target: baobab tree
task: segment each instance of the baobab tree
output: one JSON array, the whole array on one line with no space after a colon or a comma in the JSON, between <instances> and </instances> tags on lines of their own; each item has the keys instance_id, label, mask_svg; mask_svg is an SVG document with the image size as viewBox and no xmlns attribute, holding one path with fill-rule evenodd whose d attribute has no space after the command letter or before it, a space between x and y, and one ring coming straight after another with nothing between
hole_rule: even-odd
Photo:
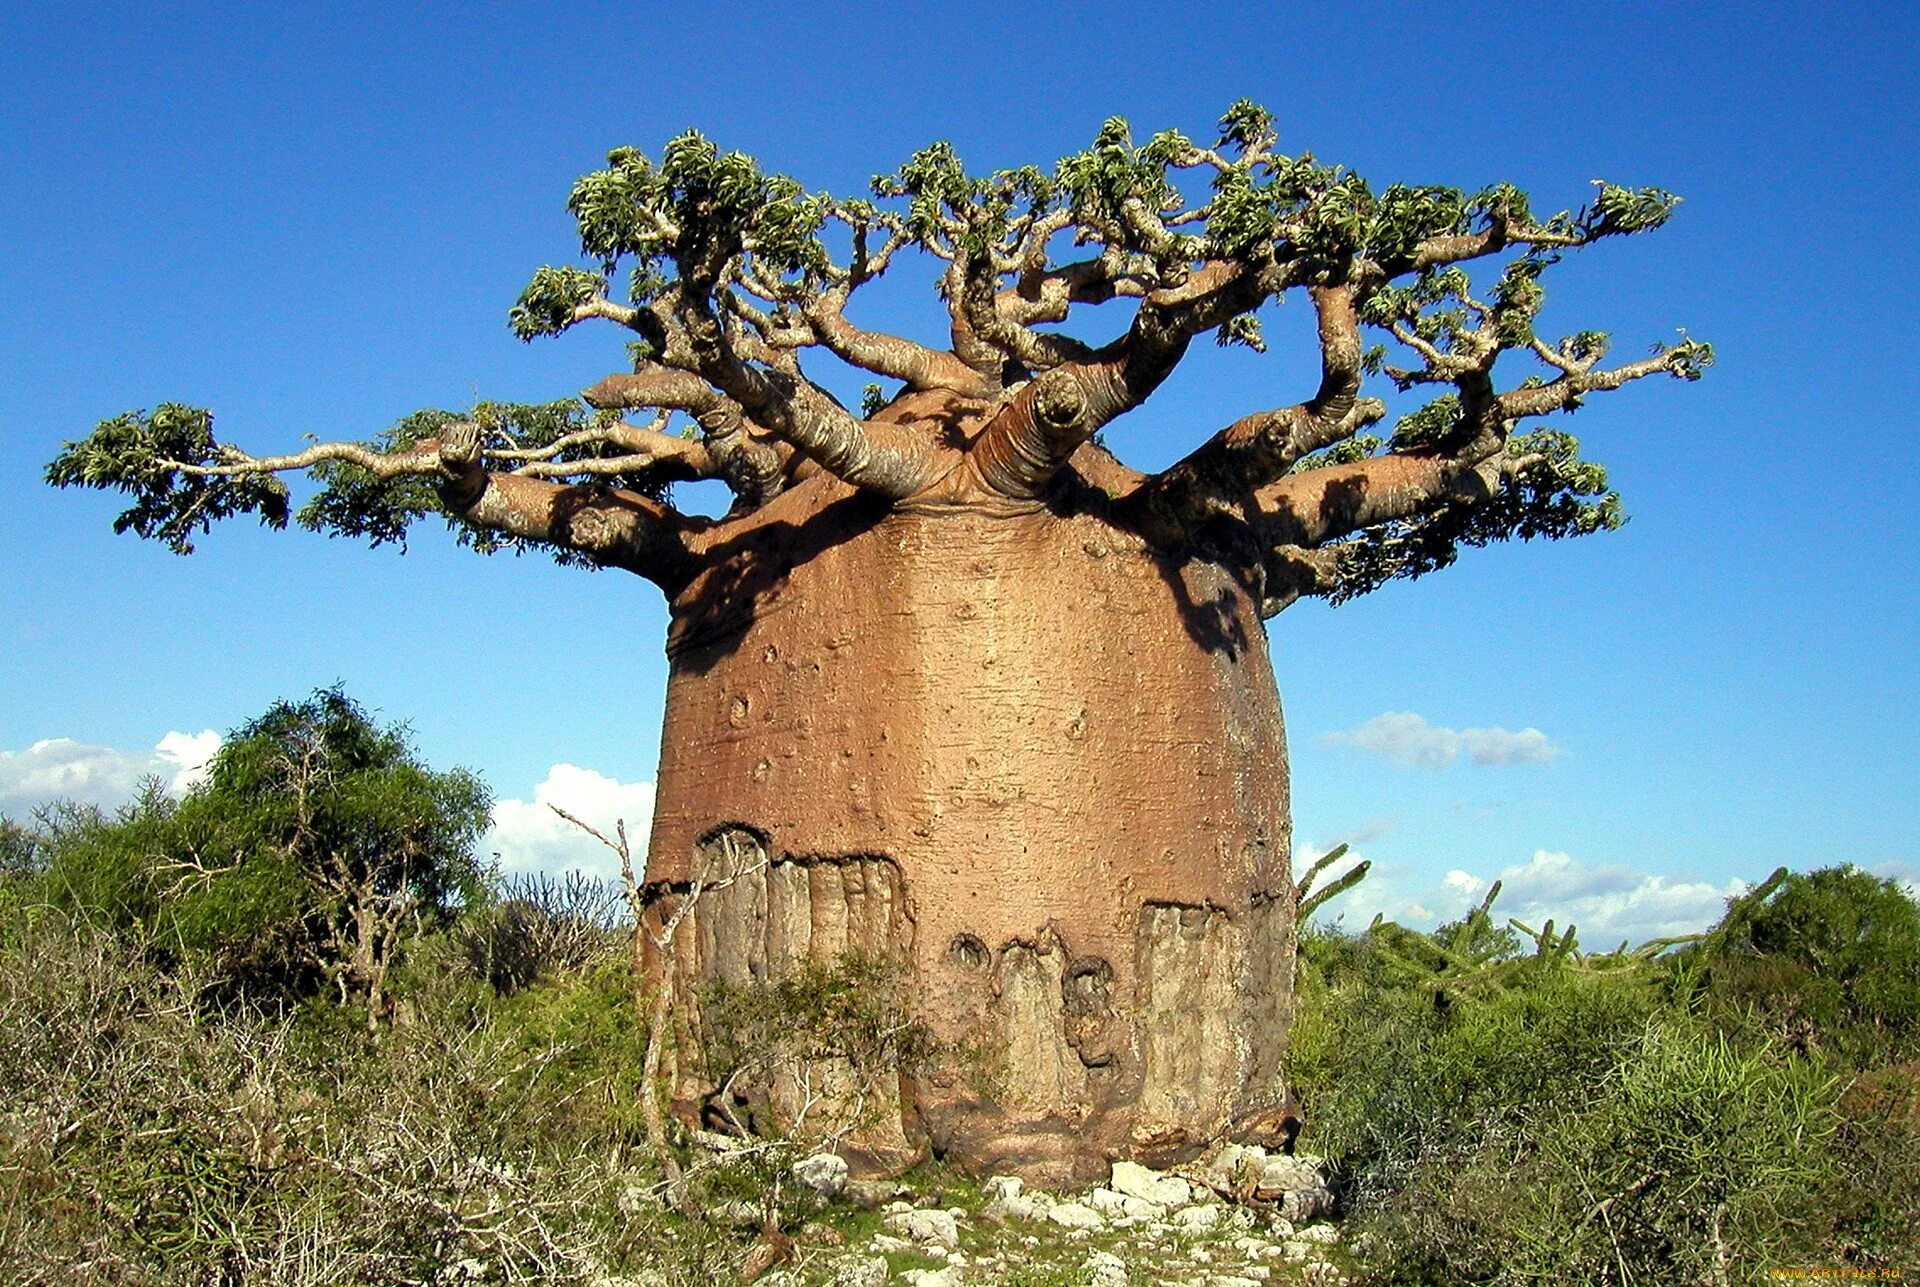
<instances>
[{"instance_id":1,"label":"baobab tree","mask_svg":"<svg viewBox=\"0 0 1920 1287\"><path fill-rule=\"evenodd\" d=\"M926 1023L971 1056L913 1070L864 1147L883 1164L931 1147L963 1163L1064 1178L1121 1155L1166 1162L1225 1135L1270 1140L1288 1129L1283 1071L1295 922L1283 730L1263 621L1307 596L1339 601L1450 565L1463 547L1616 528L1620 502L1570 434L1531 423L1647 376L1697 378L1713 354L1690 338L1611 364L1606 334L1537 332L1547 271L1576 249L1661 226L1677 203L1667 192L1602 184L1584 208L1541 216L1517 187L1372 186L1352 171L1281 153L1269 113L1243 101L1229 108L1211 147L1169 130L1137 144L1120 118L1059 164L971 175L947 143L927 147L857 200L811 191L689 131L651 158L623 147L571 191L585 266L540 267L509 316L526 340L594 323L631 331L632 364L566 403L416 412L370 442L329 442L256 456L216 440L208 412L173 403L106 421L49 465L49 480L131 493L116 526L185 550L213 520L237 514L389 543L438 512L477 550L524 546L646 577L668 596L670 679L647 875L656 916L674 914L695 880L726 885L694 908L658 981L692 1000L702 979L739 984L852 950L900 961ZM1262 351L1261 311L1288 294L1306 299L1318 333L1318 368L1266 410L1193 409L1219 427L1170 468L1138 473L1105 449L1098 432L1151 397L1201 336ZM946 344L920 343L855 320L858 293L916 254L937 280ZM827 356L876 378L858 411L837 400L806 368ZM671 483L721 479L734 501L717 519L675 509ZM713 1089L685 1057L676 1084L685 1112ZM320 485L296 514L279 475L301 471ZM1369 379L1413 403L1391 425Z\"/></svg>"}]
</instances>

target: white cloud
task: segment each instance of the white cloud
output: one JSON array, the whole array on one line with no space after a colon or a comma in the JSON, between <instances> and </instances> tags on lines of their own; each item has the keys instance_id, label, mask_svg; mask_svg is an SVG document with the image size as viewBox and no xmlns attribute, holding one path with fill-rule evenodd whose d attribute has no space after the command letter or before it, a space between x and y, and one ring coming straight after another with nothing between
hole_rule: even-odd
<instances>
[{"instance_id":1,"label":"white cloud","mask_svg":"<svg viewBox=\"0 0 1920 1287\"><path fill-rule=\"evenodd\" d=\"M1871 874L1880 879L1895 880L1910 897L1920 900L1920 865L1900 860L1890 860L1880 863L1871 869Z\"/></svg>"},{"instance_id":2,"label":"white cloud","mask_svg":"<svg viewBox=\"0 0 1920 1287\"><path fill-rule=\"evenodd\" d=\"M558 806L613 838L616 821L624 820L635 863L643 864L654 804L655 788L652 782L623 783L591 769L563 763L552 766L545 779L534 787L531 801L511 798L496 801L483 849L498 854L501 868L505 873L538 871L556 875L575 869L616 881L620 876L618 858L611 850L554 812L550 806Z\"/></svg>"},{"instance_id":3,"label":"white cloud","mask_svg":"<svg viewBox=\"0 0 1920 1287\"><path fill-rule=\"evenodd\" d=\"M1421 716L1411 712L1388 712L1374 717L1355 729L1328 733L1321 739L1328 745L1347 746L1403 767L1439 770L1449 767L1464 754L1473 764L1506 766L1546 763L1563 753L1540 729L1529 727L1516 732L1498 727L1455 729L1430 724Z\"/></svg>"},{"instance_id":4,"label":"white cloud","mask_svg":"<svg viewBox=\"0 0 1920 1287\"><path fill-rule=\"evenodd\" d=\"M1324 921L1340 919L1351 929L1366 926L1377 912L1412 923L1459 919L1479 903L1494 878L1502 885L1493 910L1499 924L1515 917L1537 930L1550 918L1561 929L1574 924L1584 951L1608 951L1624 940L1634 943L1702 931L1720 920L1728 900L1749 887L1738 879L1719 885L1706 880L1656 874L1614 864L1588 864L1564 852L1540 849L1524 862L1511 864L1487 877L1454 868L1435 884L1400 867L1378 863L1361 883L1333 899L1315 918ZM1338 871L1348 870L1360 856L1351 852Z\"/></svg>"},{"instance_id":5,"label":"white cloud","mask_svg":"<svg viewBox=\"0 0 1920 1287\"><path fill-rule=\"evenodd\" d=\"M171 794L181 795L204 778L208 764L223 741L220 734L210 729L195 733L169 731L151 751L125 751L64 738L44 739L21 751L0 751L0 809L21 816L55 800L66 799L112 808L133 799L143 778L156 777Z\"/></svg>"},{"instance_id":6,"label":"white cloud","mask_svg":"<svg viewBox=\"0 0 1920 1287\"><path fill-rule=\"evenodd\" d=\"M1723 916L1727 900L1747 887L1737 879L1720 886L1704 881L1658 875L1612 864L1585 864L1562 852L1538 850L1527 863L1510 866L1501 872L1502 892L1496 908L1537 928L1550 916L1561 926L1576 924L1581 942L1587 950L1609 950L1624 939L1636 943L1655 938L1699 932Z\"/></svg>"},{"instance_id":7,"label":"white cloud","mask_svg":"<svg viewBox=\"0 0 1920 1287\"><path fill-rule=\"evenodd\" d=\"M197 734L168 732L156 746L156 755L176 766L171 781L171 790L176 794L183 794L206 779L213 757L223 743L222 735L208 728Z\"/></svg>"}]
</instances>

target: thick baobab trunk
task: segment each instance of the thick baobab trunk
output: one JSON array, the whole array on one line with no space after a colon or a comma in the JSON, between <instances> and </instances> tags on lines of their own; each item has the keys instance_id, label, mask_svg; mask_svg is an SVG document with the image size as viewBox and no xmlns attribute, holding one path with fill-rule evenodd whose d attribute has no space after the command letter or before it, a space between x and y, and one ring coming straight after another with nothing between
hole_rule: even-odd
<instances>
[{"instance_id":1,"label":"thick baobab trunk","mask_svg":"<svg viewBox=\"0 0 1920 1287\"><path fill-rule=\"evenodd\" d=\"M744 842L768 864L696 903L675 970L680 990L712 978L740 984L853 949L901 958L920 1013L936 1034L969 1052L904 1079L898 1121L862 1137L874 1165L900 1164L928 1146L964 1165L1055 1179L1084 1177L1119 1155L1165 1162L1224 1134L1272 1135L1285 1129L1280 1061L1289 1019L1293 933L1285 757L1278 700L1258 612L1239 584L1216 565L1167 559L1106 519L1106 495L1075 474L1044 506L888 505L812 479L726 532L707 573L676 601L665 731L648 877L672 885L730 874L713 857ZM682 1110L706 1088L681 1075Z\"/></svg>"}]
</instances>

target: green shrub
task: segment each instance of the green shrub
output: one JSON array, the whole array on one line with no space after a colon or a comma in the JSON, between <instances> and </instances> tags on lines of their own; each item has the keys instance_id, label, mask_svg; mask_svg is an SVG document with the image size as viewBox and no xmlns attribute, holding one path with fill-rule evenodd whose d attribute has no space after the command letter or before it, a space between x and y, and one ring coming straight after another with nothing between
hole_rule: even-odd
<instances>
[{"instance_id":1,"label":"green shrub","mask_svg":"<svg viewBox=\"0 0 1920 1287\"><path fill-rule=\"evenodd\" d=\"M1867 1068L1920 1057L1920 907L1892 880L1879 880L1855 867L1843 866L1788 876L1770 900L1732 913L1698 946L1682 954L1677 964L1683 994L1702 1002L1726 1025L1748 1023L1787 1050L1829 1057L1848 1068Z\"/></svg>"},{"instance_id":2,"label":"green shrub","mask_svg":"<svg viewBox=\"0 0 1920 1287\"><path fill-rule=\"evenodd\" d=\"M418 761L401 729L381 728L339 690L324 690L302 703L278 703L223 744L205 781L175 803L150 782L133 804L110 816L95 808L64 806L47 812L41 841L48 855L40 882L46 901L142 943L163 968L186 964L230 998L289 1003L325 987L341 1001L363 1004L370 1019L383 1016L391 1000L389 981L410 940L451 924L463 908L483 895L484 872L473 851L488 817L489 797L479 781L463 771L435 772Z\"/></svg>"}]
</instances>

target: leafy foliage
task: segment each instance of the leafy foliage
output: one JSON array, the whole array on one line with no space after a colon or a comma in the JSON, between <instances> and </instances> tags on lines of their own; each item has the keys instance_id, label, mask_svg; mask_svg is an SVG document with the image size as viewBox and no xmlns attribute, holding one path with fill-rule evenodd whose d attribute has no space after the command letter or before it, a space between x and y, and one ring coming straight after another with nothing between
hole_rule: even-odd
<instances>
[{"instance_id":1,"label":"leafy foliage","mask_svg":"<svg viewBox=\"0 0 1920 1287\"><path fill-rule=\"evenodd\" d=\"M131 806L111 818L94 809L57 809L47 818L44 888L52 904L143 943L160 962L191 960L226 992L260 1000L294 1001L324 985L379 1010L405 939L448 922L481 891L481 870L472 848L485 826L490 799L479 781L463 771L435 772L417 761L401 730L380 728L336 688L299 703L280 702L221 746L206 780L176 803L151 784Z\"/></svg>"},{"instance_id":2,"label":"leafy foliage","mask_svg":"<svg viewBox=\"0 0 1920 1287\"><path fill-rule=\"evenodd\" d=\"M1628 370L1599 370L1609 337L1586 329L1556 339L1537 333L1549 271L1571 250L1663 226L1679 202L1670 192L1601 182L1586 207L1541 215L1518 187L1372 182L1350 168L1283 151L1271 112L1243 99L1222 113L1210 148L1173 128L1138 138L1126 117L1108 117L1088 145L1054 162L972 173L948 141L933 142L871 181L871 198L816 192L691 129L668 140L656 155L617 147L568 194L583 263L539 266L507 316L521 340L559 334L590 318L625 326L638 374L674 380L623 384L600 399L701 413L687 434L711 438L712 455L616 445L615 416L566 402L417 411L365 444L324 444L287 456L254 458L214 439L209 412L172 403L105 421L48 466L53 484L120 490L135 498L115 524L184 552L215 519L248 512L278 528L295 514L276 473L307 469L320 488L296 513L308 529L402 546L421 517L446 512L460 542L483 552L544 546L563 564L590 566L607 552L556 526L550 539L484 529L539 524L480 515L458 450L442 476L439 440L456 422L480 424L479 467L572 484L589 504L614 487L665 503L668 477L724 477L751 506L788 484L781 452L800 451L835 472L872 459L836 410L795 438L792 398L830 399L799 370L797 353L822 346L861 369L917 387L960 388L989 407L1036 376L1096 353L1154 352L1170 364L1208 330L1219 344L1266 352L1261 308L1297 288L1350 292L1361 323L1383 333L1360 363L1407 393L1437 385L1438 396L1406 413L1383 445L1361 432L1372 420L1350 416L1332 446L1291 464L1295 471L1421 451L1534 458L1482 498L1435 495L1414 515L1311 538L1315 550L1336 542L1337 575L1312 577L1306 592L1341 600L1449 565L1464 550L1499 540L1580 536L1618 527L1621 503L1567 434L1519 436L1518 422L1658 371L1692 380L1713 360L1711 347L1687 338ZM860 331L844 312L852 290L879 276L910 246L938 260L937 285L971 354L929 352L904 339ZM1543 408L1503 411L1491 384L1495 358L1511 351L1546 368L1518 387L1550 391ZM1124 334L1102 342L1032 328L1122 297ZM1211 482L1241 492L1178 514L1195 534L1273 479L1214 470ZM1221 550L1255 545L1267 570L1291 565L1297 545L1250 530L1222 538ZM857 485L912 489L912 470L892 467L934 444L908 444ZM1166 375L1131 373L1120 403L1145 399ZM635 541L632 564L646 575L657 552ZM1413 354L1407 366L1389 362L1389 345ZM885 400L865 397L860 414L874 416ZM1468 262L1492 274L1476 289ZM632 468L604 468L626 451Z\"/></svg>"},{"instance_id":3,"label":"leafy foliage","mask_svg":"<svg viewBox=\"0 0 1920 1287\"><path fill-rule=\"evenodd\" d=\"M176 403L162 403L152 413L136 410L102 422L86 439L68 443L44 471L48 482L59 487L82 486L117 490L133 497L135 502L115 520L114 530L161 541L178 554L191 553L194 533L208 531L215 520L251 512L267 527L284 529L290 512L286 487L272 475L249 474L209 477L184 473L181 466L215 466L232 463L232 454L214 439L210 412Z\"/></svg>"},{"instance_id":4,"label":"leafy foliage","mask_svg":"<svg viewBox=\"0 0 1920 1287\"><path fill-rule=\"evenodd\" d=\"M282 529L290 516L309 531L405 547L413 527L426 517L441 516L459 544L485 554L543 549L566 566L593 566L590 561L565 547L473 528L446 513L434 472L397 472L383 476L353 458L322 459L308 468L319 488L294 512L287 488L272 474L249 473L209 478L184 472L174 465L237 465L252 459L213 438L211 412L167 403L151 415L129 413L104 423L86 439L68 443L46 472L53 485L116 489L134 495L138 501L116 519L115 529L161 540L180 555L193 552L192 534L208 530L215 519L243 512L258 513L264 525ZM616 422L618 417L571 399L545 404L482 402L466 413L427 408L410 414L362 446L375 457L395 458L433 448L450 425L471 421L480 424L482 452L518 454L502 458L514 464L534 453L555 466L617 458L623 451L605 440L568 442L574 436ZM664 500L669 485L643 470L595 474L598 483Z\"/></svg>"},{"instance_id":5,"label":"leafy foliage","mask_svg":"<svg viewBox=\"0 0 1920 1287\"><path fill-rule=\"evenodd\" d=\"M1878 880L1857 868L1841 867L1788 876L1770 900L1748 910L1681 955L1684 991L1706 1002L1729 1022L1748 1021L1786 1048L1802 1053L1827 1052L1854 1063L1872 1056L1889 1063L1920 1057L1920 909L1893 880Z\"/></svg>"},{"instance_id":6,"label":"leafy foliage","mask_svg":"<svg viewBox=\"0 0 1920 1287\"><path fill-rule=\"evenodd\" d=\"M935 1054L932 1034L915 1016L899 963L856 953L831 961L815 961L784 977L734 986L719 981L706 988L699 1005L705 1032L700 1048L709 1083L723 1088L714 1101L718 1112L737 1127L771 1136L789 1131L805 1141L843 1135L865 1124L886 1100L885 1089ZM777 1082L797 1087L797 1103L775 1112L762 1098Z\"/></svg>"},{"instance_id":7,"label":"leafy foliage","mask_svg":"<svg viewBox=\"0 0 1920 1287\"><path fill-rule=\"evenodd\" d=\"M1879 952L1899 962L1920 945L1919 907L1901 889L1845 867L1799 875L1782 872L1731 903L1722 922L1704 935L1589 956L1576 950L1574 928L1496 927L1489 914L1498 887L1474 913L1429 935L1378 920L1362 935L1318 928L1305 935L1290 1075L1309 1123L1302 1145L1337 1159L1349 1215L1372 1234L1368 1282L1579 1283L1758 1281L1769 1264L1816 1264L1910 1272L1918 1268L1906 1230L1920 1213L1920 1096L1910 1063L1875 1069L1907 1054L1895 1016L1914 990L1911 970L1846 1011L1823 982ZM1783 1041L1772 1014L1825 1013L1828 1035L1814 1042ZM1769 989L1757 1007L1747 967L1775 955L1802 962L1804 974L1766 973Z\"/></svg>"}]
</instances>

